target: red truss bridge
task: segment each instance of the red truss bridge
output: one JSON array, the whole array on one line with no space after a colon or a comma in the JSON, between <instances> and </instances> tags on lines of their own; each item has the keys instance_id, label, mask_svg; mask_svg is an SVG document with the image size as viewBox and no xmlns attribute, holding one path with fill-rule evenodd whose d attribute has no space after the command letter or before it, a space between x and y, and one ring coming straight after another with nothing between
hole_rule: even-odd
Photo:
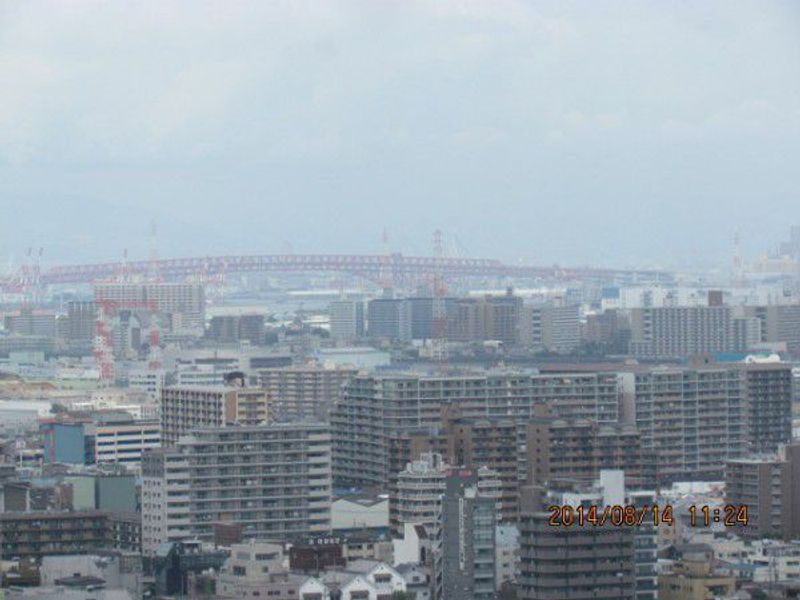
<instances>
[{"instance_id":1,"label":"red truss bridge","mask_svg":"<svg viewBox=\"0 0 800 600\"><path fill-rule=\"evenodd\" d=\"M381 255L308 255L286 254L204 257L56 266L42 269L26 266L13 276L0 279L0 288L11 291L33 286L73 284L89 284L100 281L110 281L133 275L151 275L155 273L163 280L206 279L232 273L281 272L337 272L360 276L379 282L390 281L398 285L424 280L439 274L446 280L470 277L554 280L568 281L588 278L611 279L623 277L649 281L663 281L670 276L664 271L629 271L587 268L567 269L556 267L539 267L507 264L494 259L438 257L416 257L399 254Z\"/></svg>"}]
</instances>

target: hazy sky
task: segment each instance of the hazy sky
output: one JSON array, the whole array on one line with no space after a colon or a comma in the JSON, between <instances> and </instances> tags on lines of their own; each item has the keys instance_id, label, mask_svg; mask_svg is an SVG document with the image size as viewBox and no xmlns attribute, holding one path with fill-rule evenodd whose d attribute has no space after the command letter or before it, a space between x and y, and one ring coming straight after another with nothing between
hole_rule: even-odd
<instances>
[{"instance_id":1,"label":"hazy sky","mask_svg":"<svg viewBox=\"0 0 800 600\"><path fill-rule=\"evenodd\" d=\"M161 256L286 252L382 252L381 233L388 229L392 251L428 255L436 227L457 240L463 254L540 264L663 265L729 262L734 229L740 228L745 250L754 254L773 247L792 223L800 223L800 3L759 1L557 2L473 1L255 2L31 2L0 0L0 260L19 260L28 246L43 247L45 263L118 259L127 247L132 258L147 257L149 222L157 219Z\"/></svg>"}]
</instances>

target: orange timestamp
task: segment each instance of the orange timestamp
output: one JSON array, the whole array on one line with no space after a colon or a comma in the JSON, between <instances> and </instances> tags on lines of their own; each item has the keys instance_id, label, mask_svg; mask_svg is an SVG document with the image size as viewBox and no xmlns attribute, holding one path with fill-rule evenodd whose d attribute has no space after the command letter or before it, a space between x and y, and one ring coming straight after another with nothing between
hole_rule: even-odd
<instances>
[{"instance_id":1,"label":"orange timestamp","mask_svg":"<svg viewBox=\"0 0 800 600\"><path fill-rule=\"evenodd\" d=\"M618 527L632 527L668 525L675 525L675 510L671 504L659 505L608 505L604 506L592 505L554 505L547 507L550 514L548 524L553 527L592 526L603 526L607 524ZM748 525L748 505L727 505L723 508L692 505L688 507L689 524L693 527L702 526L709 526L713 523L720 523L728 527Z\"/></svg>"}]
</instances>

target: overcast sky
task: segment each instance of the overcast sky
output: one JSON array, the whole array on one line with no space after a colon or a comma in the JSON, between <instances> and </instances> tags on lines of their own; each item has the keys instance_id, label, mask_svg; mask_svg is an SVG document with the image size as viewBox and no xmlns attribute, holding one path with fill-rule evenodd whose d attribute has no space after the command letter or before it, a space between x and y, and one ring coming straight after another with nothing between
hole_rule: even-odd
<instances>
[{"instance_id":1,"label":"overcast sky","mask_svg":"<svg viewBox=\"0 0 800 600\"><path fill-rule=\"evenodd\" d=\"M759 1L543 2L432 0L428 2L121 2L0 2L0 260L19 262L27 247L44 247L44 263L119 259L125 247L132 258L147 257L149 221L157 220L161 256L295 252L378 253L385 227L392 251L429 255L433 230L441 228L463 255L493 257L532 264L669 266L686 264L723 265L730 261L734 231L739 227L745 250L753 255L774 247L792 223L800 223L800 3Z\"/></svg>"}]
</instances>

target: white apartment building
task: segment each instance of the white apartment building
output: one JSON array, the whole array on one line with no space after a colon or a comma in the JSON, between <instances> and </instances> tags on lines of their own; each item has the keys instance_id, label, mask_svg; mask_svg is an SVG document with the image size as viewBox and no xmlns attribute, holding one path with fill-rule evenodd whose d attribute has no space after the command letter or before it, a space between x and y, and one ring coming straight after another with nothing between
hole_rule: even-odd
<instances>
[{"instance_id":1,"label":"white apartment building","mask_svg":"<svg viewBox=\"0 0 800 600\"><path fill-rule=\"evenodd\" d=\"M152 552L159 543L192 536L204 540L213 540L213 524L219 522L240 524L245 539L291 539L298 536L331 531L331 478L330 433L326 425L318 423L282 423L273 425L219 427L198 429L180 439L175 449L164 449L146 453L142 468L142 524L143 552Z\"/></svg>"},{"instance_id":2,"label":"white apartment building","mask_svg":"<svg viewBox=\"0 0 800 600\"><path fill-rule=\"evenodd\" d=\"M147 451L142 458L141 511L142 525L142 554L146 557L153 557L159 545L165 542L179 541L191 538L190 501L190 487L188 461L179 451L171 448L163 448Z\"/></svg>"}]
</instances>

